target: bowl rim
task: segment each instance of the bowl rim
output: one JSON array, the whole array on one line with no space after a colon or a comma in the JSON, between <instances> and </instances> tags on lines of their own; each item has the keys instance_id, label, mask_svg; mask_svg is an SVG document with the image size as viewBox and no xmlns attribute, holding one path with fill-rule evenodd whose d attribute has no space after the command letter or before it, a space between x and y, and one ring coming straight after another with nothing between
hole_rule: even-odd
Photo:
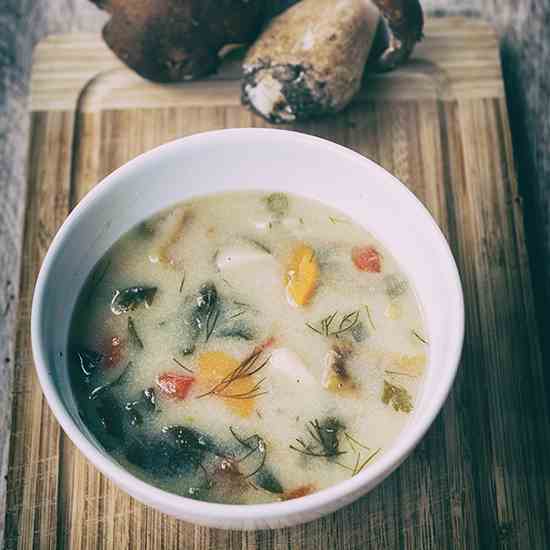
<instances>
[{"instance_id":1,"label":"bowl rim","mask_svg":"<svg viewBox=\"0 0 550 550\"><path fill-rule=\"evenodd\" d=\"M71 440L93 465L111 480L140 501L178 517L187 514L195 521L243 522L277 520L296 514L302 515L313 514L350 495L360 495L389 475L408 455L423 437L439 413L453 384L459 365L464 337L464 301L459 272L447 241L434 219L419 199L393 175L369 158L336 143L317 137L289 130L257 128L235 128L202 132L168 142L135 157L108 175L92 188L70 213L54 237L43 262L36 283L32 302L31 319L31 341L35 367L42 390L55 417ZM109 192L112 186L123 185L129 172L138 170L157 157L177 148L240 138L245 133L254 142L266 138L292 140L298 145L306 142L330 153L346 157L347 161L362 164L366 169L383 174L389 183L401 187L419 207L418 214L425 217L433 229L433 233L445 250L453 280L455 304L454 334L450 341L449 361L439 380L437 395L431 400L427 411L404 430L393 446L368 468L351 478L309 495L292 500L263 504L225 504L200 501L170 493L139 479L114 460L102 454L81 431L63 404L58 391L48 371L48 354L41 327L46 298L45 288L50 271L58 255L62 254L65 242L71 239L73 229L89 207Z\"/></svg>"}]
</instances>

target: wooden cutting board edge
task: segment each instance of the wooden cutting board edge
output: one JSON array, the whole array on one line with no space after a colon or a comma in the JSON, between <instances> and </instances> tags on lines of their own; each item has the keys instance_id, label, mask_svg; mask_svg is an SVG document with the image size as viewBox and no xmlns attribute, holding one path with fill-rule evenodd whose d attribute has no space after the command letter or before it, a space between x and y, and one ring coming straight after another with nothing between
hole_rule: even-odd
<instances>
[{"instance_id":1,"label":"wooden cutting board edge","mask_svg":"<svg viewBox=\"0 0 550 550\"><path fill-rule=\"evenodd\" d=\"M22 491L9 508L6 535L6 547L30 548L35 545L54 548L66 536L60 530L57 514L66 508L56 498L70 498L59 484L56 472L64 447L58 425L50 423L47 433L31 434L22 429L27 423L36 424L49 410L37 386L28 343L28 323L32 290L38 267L52 237L72 205L71 164L77 144L75 137L78 132L77 113L93 112L106 106L111 109L137 109L143 86L151 86L122 67L96 35L54 36L40 44L36 51L32 82L31 109L33 113L33 128L42 130L33 134L30 149L28 180L29 208L26 219L21 286L21 301L18 314L16 368L28 370L30 365L31 380L15 372L13 433L11 439L9 485L12 491ZM484 24L454 18L428 21L426 42L443 37L443 41L453 32L467 38L473 25L481 35L476 38L481 46L478 59L464 58L449 64L446 71L434 71L433 64L412 63L410 68L383 76L358 101L386 98L407 100L417 98L436 98L444 102L453 102L465 97L504 98L495 36ZM524 313L532 327L529 336L534 379L538 378L541 363L530 276L525 245L521 205L519 201L513 208L516 252L520 266L519 272ZM228 98L235 98L235 77L230 69L211 80L187 86L186 99L188 105L196 105L206 92L212 105L227 104ZM501 145L507 160L508 190L513 199L518 196L505 103L501 102L504 141ZM180 105L182 100L181 87L159 87L145 108ZM465 549L483 535L455 533ZM29 464L24 460L28 452L32 456L48 455L48 463ZM113 84L117 90L107 100L101 89L112 89ZM89 57L83 67L79 60L84 49ZM26 395L36 398L22 405ZM469 75L464 72L473 65L475 70ZM542 417L548 419L548 414L543 405ZM47 124L41 128L40 121L47 117ZM50 513L50 505L59 511ZM200 530L189 536L200 536ZM421 69L419 77L414 68ZM543 489L548 495L548 484ZM32 193L40 195L33 200ZM505 506L500 510L506 516Z\"/></svg>"}]
</instances>

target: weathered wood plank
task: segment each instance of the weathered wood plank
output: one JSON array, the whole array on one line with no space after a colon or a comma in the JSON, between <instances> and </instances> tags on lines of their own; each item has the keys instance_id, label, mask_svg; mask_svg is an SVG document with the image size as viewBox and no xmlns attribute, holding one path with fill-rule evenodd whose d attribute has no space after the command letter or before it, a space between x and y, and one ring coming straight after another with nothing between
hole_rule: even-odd
<instances>
[{"instance_id":1,"label":"weathered wood plank","mask_svg":"<svg viewBox=\"0 0 550 550\"><path fill-rule=\"evenodd\" d=\"M72 113L57 112L53 113L35 113L32 118L32 137L29 161L29 186L23 252L23 259L16 341L10 462L12 466L7 491L6 544L7 548L28 548L38 545L45 548L55 548L57 537L58 487L60 430L44 399L34 371L30 343L29 324L31 303L36 276L51 239L67 215L69 204L70 174L74 117Z\"/></svg>"}]
</instances>

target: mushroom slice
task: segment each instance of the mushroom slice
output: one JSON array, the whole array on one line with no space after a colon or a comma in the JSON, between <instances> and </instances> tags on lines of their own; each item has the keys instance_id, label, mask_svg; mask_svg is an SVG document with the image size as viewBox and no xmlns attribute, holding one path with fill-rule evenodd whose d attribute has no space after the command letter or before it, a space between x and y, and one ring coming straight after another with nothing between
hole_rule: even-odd
<instances>
[{"instance_id":1,"label":"mushroom slice","mask_svg":"<svg viewBox=\"0 0 550 550\"><path fill-rule=\"evenodd\" d=\"M348 371L346 363L352 352L352 347L350 342L344 340L335 342L325 357L325 367L323 372L322 383L323 387L328 390L337 393L346 393L354 390L356 386L351 377Z\"/></svg>"}]
</instances>

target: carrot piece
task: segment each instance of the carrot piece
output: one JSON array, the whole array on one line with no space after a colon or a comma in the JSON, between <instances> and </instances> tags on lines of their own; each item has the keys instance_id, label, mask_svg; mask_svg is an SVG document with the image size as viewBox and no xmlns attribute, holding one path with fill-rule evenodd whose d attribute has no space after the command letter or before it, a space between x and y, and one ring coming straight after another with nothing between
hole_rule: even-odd
<instances>
[{"instance_id":1,"label":"carrot piece","mask_svg":"<svg viewBox=\"0 0 550 550\"><path fill-rule=\"evenodd\" d=\"M289 500L303 497L308 495L314 492L316 487L310 484L308 485L304 485L292 490L285 492L282 496L282 500Z\"/></svg>"},{"instance_id":2,"label":"carrot piece","mask_svg":"<svg viewBox=\"0 0 550 550\"><path fill-rule=\"evenodd\" d=\"M301 243L294 251L289 261L284 281L288 296L293 303L299 306L304 306L310 301L317 287L320 272L318 263L313 249L309 246Z\"/></svg>"},{"instance_id":3,"label":"carrot piece","mask_svg":"<svg viewBox=\"0 0 550 550\"><path fill-rule=\"evenodd\" d=\"M221 382L238 368L241 363L237 360L224 352L214 351L212 352L205 352L200 355L198 361L199 367L197 375L197 380L201 387L201 390L208 391ZM234 381L220 392L224 395L217 395L218 398L223 400L224 404L236 414L242 417L247 417L251 415L255 407L256 398L242 397L229 397L232 396L244 396L253 391L257 381L255 376L248 376Z\"/></svg>"},{"instance_id":4,"label":"carrot piece","mask_svg":"<svg viewBox=\"0 0 550 550\"><path fill-rule=\"evenodd\" d=\"M380 273L382 269L381 257L378 251L372 246L357 246L352 249L351 255L353 262L357 269L371 273Z\"/></svg>"},{"instance_id":5,"label":"carrot piece","mask_svg":"<svg viewBox=\"0 0 550 550\"><path fill-rule=\"evenodd\" d=\"M169 373L164 373L158 376L156 382L162 394L166 397L174 399L183 400L187 397L191 387L195 380L194 377L172 373L168 372Z\"/></svg>"}]
</instances>

